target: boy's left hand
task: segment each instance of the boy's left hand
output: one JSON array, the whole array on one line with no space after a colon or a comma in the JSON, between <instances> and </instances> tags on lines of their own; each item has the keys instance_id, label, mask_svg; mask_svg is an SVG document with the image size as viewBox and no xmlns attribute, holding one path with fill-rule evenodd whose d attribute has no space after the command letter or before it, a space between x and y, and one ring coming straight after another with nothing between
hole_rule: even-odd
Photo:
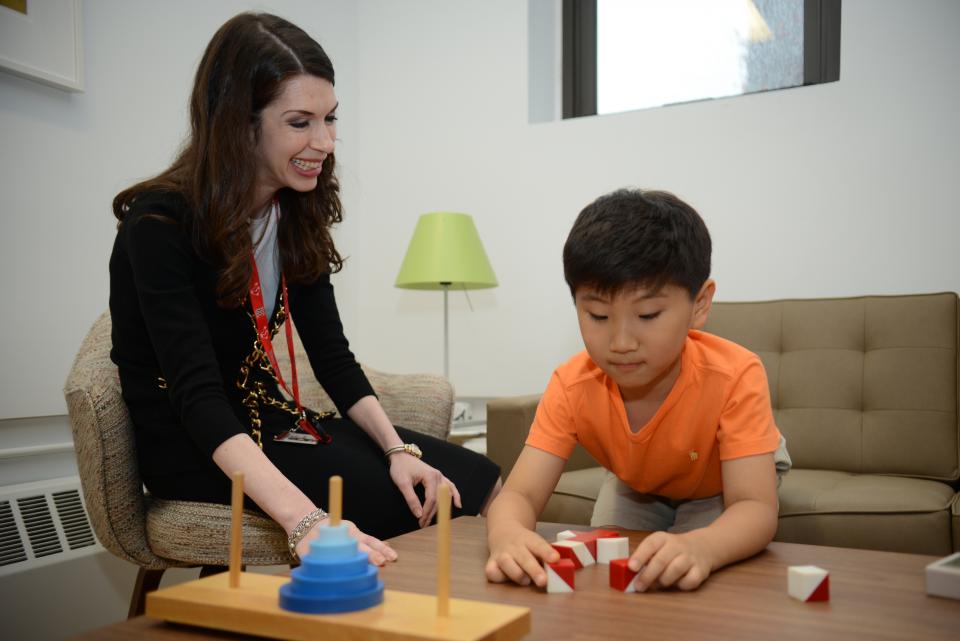
<instances>
[{"instance_id":1,"label":"boy's left hand","mask_svg":"<svg viewBox=\"0 0 960 641\"><path fill-rule=\"evenodd\" d=\"M635 586L638 592L643 592L656 584L661 587L675 586L682 590L693 590L700 586L711 573L712 565L707 556L707 552L691 533L675 534L659 531L650 535L640 543L628 561L628 567L633 571L643 568L635 579Z\"/></svg>"}]
</instances>

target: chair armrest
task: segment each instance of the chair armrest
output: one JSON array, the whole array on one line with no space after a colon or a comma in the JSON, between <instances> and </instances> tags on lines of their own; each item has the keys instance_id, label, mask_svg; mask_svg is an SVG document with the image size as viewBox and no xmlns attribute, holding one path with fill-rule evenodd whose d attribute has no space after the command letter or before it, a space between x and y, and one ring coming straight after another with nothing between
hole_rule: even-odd
<instances>
[{"instance_id":1,"label":"chair armrest","mask_svg":"<svg viewBox=\"0 0 960 641\"><path fill-rule=\"evenodd\" d=\"M502 478L506 479L523 448L535 415L541 394L495 399L487 403L487 456L501 467ZM583 448L577 445L574 449L564 468L565 472L600 466Z\"/></svg>"},{"instance_id":2,"label":"chair armrest","mask_svg":"<svg viewBox=\"0 0 960 641\"><path fill-rule=\"evenodd\" d=\"M389 374L361 365L363 370L378 397L387 415L394 424L444 440L448 437L453 413L454 391L449 381L439 375L419 374ZM336 407L313 375L308 358L299 336L294 333L294 350L297 361L298 371L306 373L300 376L300 394L304 405L318 411L336 411ZM277 359L282 372L290 372L290 363L286 350L278 350Z\"/></svg>"},{"instance_id":3,"label":"chair armrest","mask_svg":"<svg viewBox=\"0 0 960 641\"><path fill-rule=\"evenodd\" d=\"M453 410L454 394L451 384L443 376L424 374L393 374L381 372L361 364L362 368L392 423L415 431L446 440L449 434ZM336 407L314 377L309 376L300 383L302 401L305 405L318 411L336 411Z\"/></svg>"}]
</instances>

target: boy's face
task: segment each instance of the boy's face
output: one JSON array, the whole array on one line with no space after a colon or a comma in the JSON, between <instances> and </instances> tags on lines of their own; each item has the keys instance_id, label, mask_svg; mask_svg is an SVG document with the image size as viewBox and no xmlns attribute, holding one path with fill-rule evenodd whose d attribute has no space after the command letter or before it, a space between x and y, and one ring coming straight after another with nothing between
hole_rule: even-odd
<instances>
[{"instance_id":1,"label":"boy's face","mask_svg":"<svg viewBox=\"0 0 960 641\"><path fill-rule=\"evenodd\" d=\"M669 283L657 292L639 288L626 288L613 297L600 295L591 288L581 287L576 290L575 301L581 334L588 353L594 362L617 383L625 400L645 399L660 400L668 394L679 374L682 349L689 329L700 329L705 324L716 284L709 279L692 301L687 289Z\"/></svg>"}]
</instances>

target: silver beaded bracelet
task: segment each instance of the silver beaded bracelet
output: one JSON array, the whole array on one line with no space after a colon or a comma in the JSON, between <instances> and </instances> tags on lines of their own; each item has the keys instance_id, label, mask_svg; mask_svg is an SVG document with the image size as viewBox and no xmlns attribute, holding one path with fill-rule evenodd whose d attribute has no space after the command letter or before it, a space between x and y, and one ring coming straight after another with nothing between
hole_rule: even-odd
<instances>
[{"instance_id":1,"label":"silver beaded bracelet","mask_svg":"<svg viewBox=\"0 0 960 641\"><path fill-rule=\"evenodd\" d=\"M328 513L322 509L319 508L305 515L291 532L288 538L288 545L291 556L297 561L299 558L296 552L296 547L299 543L313 527L320 521L328 518Z\"/></svg>"}]
</instances>

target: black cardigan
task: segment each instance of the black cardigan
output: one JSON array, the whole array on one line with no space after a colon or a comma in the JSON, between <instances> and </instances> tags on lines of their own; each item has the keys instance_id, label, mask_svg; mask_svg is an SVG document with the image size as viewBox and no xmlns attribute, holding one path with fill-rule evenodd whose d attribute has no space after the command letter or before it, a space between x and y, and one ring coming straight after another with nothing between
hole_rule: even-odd
<instances>
[{"instance_id":1,"label":"black cardigan","mask_svg":"<svg viewBox=\"0 0 960 641\"><path fill-rule=\"evenodd\" d=\"M252 351L256 335L248 304L232 309L221 309L216 302L217 269L197 255L182 223L190 210L184 198L171 193L148 193L139 195L118 231L110 260L110 308L113 324L111 357L118 367L123 396L133 421L141 473L146 477L211 468L211 454L221 443L235 434L249 432L249 419L236 383L240 364ZM311 284L290 284L289 297L292 316L317 378L342 415L361 398L374 392L351 352L344 335L329 275ZM277 399L282 398L271 377L260 373L260 379ZM275 351L287 350L282 332L274 341ZM280 310L279 293L273 320Z\"/></svg>"}]
</instances>

